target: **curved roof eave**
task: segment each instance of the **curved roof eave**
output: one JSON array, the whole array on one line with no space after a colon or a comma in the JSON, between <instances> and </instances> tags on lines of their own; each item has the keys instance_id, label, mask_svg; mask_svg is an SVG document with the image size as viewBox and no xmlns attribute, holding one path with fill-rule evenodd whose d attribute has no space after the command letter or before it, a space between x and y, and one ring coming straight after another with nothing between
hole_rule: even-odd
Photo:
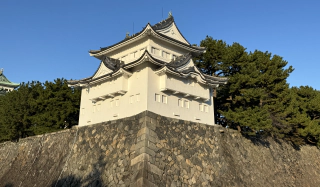
<instances>
[{"instance_id":1,"label":"curved roof eave","mask_svg":"<svg viewBox=\"0 0 320 187\"><path fill-rule=\"evenodd\" d=\"M123 68L128 69L138 65L146 61L148 61L156 65L161 66L165 64L166 64L166 62L159 60L153 57L149 53L146 49L145 51L140 57L140 58L130 63L124 65Z\"/></svg>"},{"instance_id":2,"label":"curved roof eave","mask_svg":"<svg viewBox=\"0 0 320 187\"><path fill-rule=\"evenodd\" d=\"M107 74L101 76L93 79L93 76L90 77L85 79L72 81L68 81L68 86L79 86L83 85L94 84L102 81L103 80L111 78L115 76L116 76L120 75L125 74L131 77L132 73L122 68L117 69L117 70Z\"/></svg>"},{"instance_id":3,"label":"curved roof eave","mask_svg":"<svg viewBox=\"0 0 320 187\"><path fill-rule=\"evenodd\" d=\"M210 86L210 83L200 75L200 73L192 71L191 71L187 73L182 73L171 68L167 66L164 66L162 67L157 70L156 71L157 74L159 74L163 72L167 72L171 74L176 75L180 77L185 77L183 78L189 77L194 78L199 82L206 85L209 84Z\"/></svg>"},{"instance_id":4,"label":"curved roof eave","mask_svg":"<svg viewBox=\"0 0 320 187\"><path fill-rule=\"evenodd\" d=\"M148 23L143 29L143 30L135 34L131 37L127 39L125 39L115 44L108 47L102 48L99 50L90 50L89 52L90 56L98 57L103 55L108 52L110 52L117 49L121 46L129 44L134 42L138 39L144 37L148 35L153 35L160 39L170 42L170 43L180 47L187 47L190 51L194 52L199 53L205 52L205 48L201 47L196 47L189 44L190 45L187 44L167 36L163 34L159 33Z\"/></svg>"},{"instance_id":5,"label":"curved roof eave","mask_svg":"<svg viewBox=\"0 0 320 187\"><path fill-rule=\"evenodd\" d=\"M9 82L11 83L4 82L0 82L0 87L2 85L6 86L10 86L15 88L19 86L21 84L17 83L15 83Z\"/></svg>"},{"instance_id":6,"label":"curved roof eave","mask_svg":"<svg viewBox=\"0 0 320 187\"><path fill-rule=\"evenodd\" d=\"M114 50L118 48L118 47L123 45L132 43L142 36L142 37L145 36L145 33L148 32L149 29L147 28L151 28L152 29L151 25L148 23L143 29L143 30L135 34L129 38L125 38L125 39L117 43L107 47L102 48L99 50L90 50L89 52L90 56L94 56L97 57L103 55L107 52L113 51Z\"/></svg>"}]
</instances>

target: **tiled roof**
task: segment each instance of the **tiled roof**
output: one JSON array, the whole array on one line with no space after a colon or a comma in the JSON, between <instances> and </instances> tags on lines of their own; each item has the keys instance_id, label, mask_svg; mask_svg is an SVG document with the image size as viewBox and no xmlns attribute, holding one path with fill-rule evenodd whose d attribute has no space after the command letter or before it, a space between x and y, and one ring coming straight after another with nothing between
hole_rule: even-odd
<instances>
[{"instance_id":1,"label":"tiled roof","mask_svg":"<svg viewBox=\"0 0 320 187\"><path fill-rule=\"evenodd\" d=\"M167 65L174 68L176 68L180 67L186 64L192 57L191 53L187 53L187 54L182 55L178 57L173 61L172 61Z\"/></svg>"},{"instance_id":2,"label":"tiled roof","mask_svg":"<svg viewBox=\"0 0 320 187\"><path fill-rule=\"evenodd\" d=\"M12 87L16 87L20 85L17 83L13 83L7 79L5 75L4 75L2 71L0 71L0 86L3 85L9 86Z\"/></svg>"},{"instance_id":3,"label":"tiled roof","mask_svg":"<svg viewBox=\"0 0 320 187\"><path fill-rule=\"evenodd\" d=\"M146 55L150 56L151 60L155 62L159 65L159 69L166 67L170 70L179 74L182 75L193 73L200 75L206 82L213 84L222 84L227 82L227 78L220 77L216 77L202 74L200 70L196 67L194 66L186 68L182 70L178 70L178 68L183 66L187 64L192 57L192 53L188 53L177 58L169 63L163 61L155 58L151 56L147 50L146 50L142 56L138 59L130 63L126 64L125 64L121 61L107 57L103 60L104 65L113 71L109 73L99 77L92 79L95 74L92 76L81 80L69 81L68 82L69 85L75 85L79 83L82 84L86 84L91 82L97 80L101 79L105 77L111 76L121 68L123 68L127 70L133 65L141 60Z\"/></svg>"},{"instance_id":4,"label":"tiled roof","mask_svg":"<svg viewBox=\"0 0 320 187\"><path fill-rule=\"evenodd\" d=\"M171 25L174 21L174 20L173 16L169 16L168 18L152 26L153 29L156 30L160 30L166 28Z\"/></svg>"},{"instance_id":5,"label":"tiled roof","mask_svg":"<svg viewBox=\"0 0 320 187\"><path fill-rule=\"evenodd\" d=\"M124 64L124 62L119 60L108 57L105 57L102 62L103 62L106 67L114 71L115 70L119 69L121 65L122 67Z\"/></svg>"},{"instance_id":6,"label":"tiled roof","mask_svg":"<svg viewBox=\"0 0 320 187\"><path fill-rule=\"evenodd\" d=\"M108 49L112 47L122 43L130 39L134 38L144 31L147 26L145 26L140 32L136 33L131 36L127 37L119 42L115 44L105 47L100 47L100 50L90 50L89 53L94 54L96 54L100 52ZM169 16L168 18L150 27L152 28L152 29L156 31L156 30L160 30L165 28L171 25L174 21L174 20L173 16ZM158 32L157 33L157 34L165 38L169 39L185 46L186 46L199 50L206 50L202 47L192 46L193 45L187 44L182 42L167 36ZM183 38L187 41L182 34L181 34ZM178 27L177 29L179 30ZM181 33L180 30L179 32Z\"/></svg>"}]
</instances>

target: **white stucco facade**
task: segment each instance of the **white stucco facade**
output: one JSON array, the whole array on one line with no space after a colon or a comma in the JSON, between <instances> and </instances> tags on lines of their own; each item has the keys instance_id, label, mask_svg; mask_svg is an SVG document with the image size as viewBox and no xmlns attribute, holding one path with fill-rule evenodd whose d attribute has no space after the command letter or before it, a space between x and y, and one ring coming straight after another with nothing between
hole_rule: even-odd
<instances>
[{"instance_id":1,"label":"white stucco facade","mask_svg":"<svg viewBox=\"0 0 320 187\"><path fill-rule=\"evenodd\" d=\"M210 125L214 124L214 103L212 92L219 84L224 84L227 80L224 78L214 77L203 75L194 65L192 58L194 55L198 55L204 52L204 48L191 46L188 42L182 35L173 20L173 16L153 26L148 24L141 32L129 37L122 41L110 47L90 51L90 55L98 58L101 62L99 67L93 76L85 79L73 81L69 81L69 86L80 86L82 89L79 124L81 126L99 123L106 121L132 116L146 110L165 116L189 121L198 122Z\"/></svg>"}]
</instances>

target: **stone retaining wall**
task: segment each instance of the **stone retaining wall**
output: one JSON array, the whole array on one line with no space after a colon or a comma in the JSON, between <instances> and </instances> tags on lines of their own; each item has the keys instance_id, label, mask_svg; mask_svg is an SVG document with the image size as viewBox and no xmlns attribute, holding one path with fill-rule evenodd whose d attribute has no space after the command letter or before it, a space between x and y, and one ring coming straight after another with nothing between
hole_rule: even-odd
<instances>
[{"instance_id":1,"label":"stone retaining wall","mask_svg":"<svg viewBox=\"0 0 320 187\"><path fill-rule=\"evenodd\" d=\"M219 126L210 126L163 117L147 111L135 116L95 125L82 127L24 139L17 143L8 142L0 144L0 186L128 186L245 186L320 186L320 151L314 147L304 146L300 150L296 150L288 144L271 140L263 145L256 145L236 131L223 128Z\"/></svg>"}]
</instances>

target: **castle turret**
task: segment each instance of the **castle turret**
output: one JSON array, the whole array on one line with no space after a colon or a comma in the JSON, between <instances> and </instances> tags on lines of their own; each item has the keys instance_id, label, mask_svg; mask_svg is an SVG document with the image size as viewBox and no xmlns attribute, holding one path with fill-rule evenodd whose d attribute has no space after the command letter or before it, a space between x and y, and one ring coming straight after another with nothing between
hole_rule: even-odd
<instances>
[{"instance_id":1,"label":"castle turret","mask_svg":"<svg viewBox=\"0 0 320 187\"><path fill-rule=\"evenodd\" d=\"M176 24L171 13L168 18L154 25L147 24L140 32L130 36L126 35L125 39L113 45L95 50L90 50L88 54L100 60L100 66L92 76L87 78L68 82L69 86L77 86L82 88L79 124L81 126L132 116L145 111L150 111L163 116L212 125L214 124L214 109L213 90L221 84L226 84L227 78L205 75L194 65L193 57L205 52L205 48L191 45L181 33Z\"/></svg>"},{"instance_id":2,"label":"castle turret","mask_svg":"<svg viewBox=\"0 0 320 187\"><path fill-rule=\"evenodd\" d=\"M0 95L3 95L8 92L11 91L19 86L19 83L14 83L8 80L4 74L2 73L4 72L3 68L1 69L0 70Z\"/></svg>"}]
</instances>

